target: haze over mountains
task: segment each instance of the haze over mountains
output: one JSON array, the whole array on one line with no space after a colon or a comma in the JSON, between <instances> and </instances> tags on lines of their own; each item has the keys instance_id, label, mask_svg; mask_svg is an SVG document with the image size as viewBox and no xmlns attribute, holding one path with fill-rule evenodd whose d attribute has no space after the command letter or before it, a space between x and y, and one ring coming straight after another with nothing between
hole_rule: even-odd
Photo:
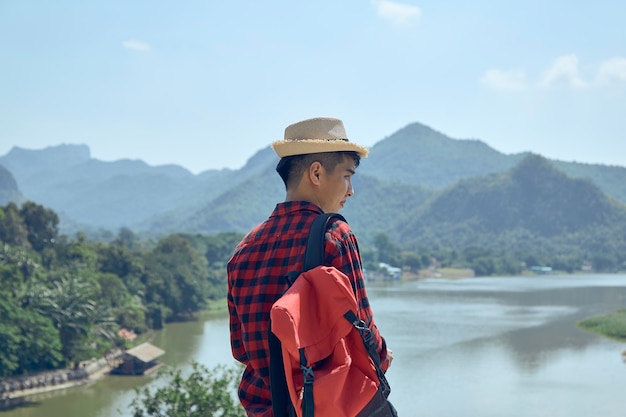
<instances>
[{"instance_id":1,"label":"haze over mountains","mask_svg":"<svg viewBox=\"0 0 626 417\"><path fill-rule=\"evenodd\" d=\"M430 242L470 244L478 232L498 239L515 231L542 239L622 224L626 211L626 168L622 167L551 160L529 153L503 154L479 140L455 140L420 123L413 123L376 143L371 149L370 157L363 160L354 181L356 194L348 203L344 213L360 238L367 242L379 231L384 231L395 241L405 246L414 247ZM241 169L209 170L196 175L177 165L151 166L139 160L100 161L92 158L86 145L60 145L42 150L28 150L15 147L0 160L0 196L0 202L31 200L54 210L61 216L61 232L103 229L116 233L123 226L142 233L162 234L177 232L205 233L230 232L245 232L264 219L284 196L284 188L274 169L278 159L269 146L253 155Z\"/></svg>"}]
</instances>

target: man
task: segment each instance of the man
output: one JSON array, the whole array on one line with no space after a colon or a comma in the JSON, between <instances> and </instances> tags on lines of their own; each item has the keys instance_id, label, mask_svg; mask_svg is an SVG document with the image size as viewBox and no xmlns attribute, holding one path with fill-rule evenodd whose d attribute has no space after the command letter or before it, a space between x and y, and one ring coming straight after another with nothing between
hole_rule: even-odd
<instances>
[{"instance_id":1,"label":"man","mask_svg":"<svg viewBox=\"0 0 626 417\"><path fill-rule=\"evenodd\" d=\"M286 187L286 197L284 202L277 204L270 217L247 234L237 246L228 264L228 305L230 316L231 348L235 359L246 365L239 388L239 398L249 417L272 417L272 409L269 382L269 366L268 327L271 306L287 288L286 274L302 269L308 232L315 217L325 212L337 212L343 208L348 198L354 195L351 180L362 158L367 156L368 149L348 141L342 120L330 118L314 118L295 123L285 129L284 140L273 142L272 147L281 159L276 168ZM329 228L325 237L325 265L335 267L349 277L355 292L359 310L358 314L372 329L384 370L389 366L392 356L376 327L365 289L361 258L356 239L348 224L342 221L335 221Z\"/></svg>"}]
</instances>

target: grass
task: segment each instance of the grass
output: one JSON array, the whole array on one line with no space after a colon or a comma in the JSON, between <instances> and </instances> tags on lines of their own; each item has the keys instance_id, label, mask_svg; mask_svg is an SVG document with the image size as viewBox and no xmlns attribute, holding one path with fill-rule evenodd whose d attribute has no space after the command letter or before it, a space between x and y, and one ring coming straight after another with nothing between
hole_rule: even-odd
<instances>
[{"instance_id":1,"label":"grass","mask_svg":"<svg viewBox=\"0 0 626 417\"><path fill-rule=\"evenodd\" d=\"M577 326L583 329L617 341L626 342L626 309L622 309L605 315L591 317L578 322L577 321Z\"/></svg>"},{"instance_id":2,"label":"grass","mask_svg":"<svg viewBox=\"0 0 626 417\"><path fill-rule=\"evenodd\" d=\"M474 276L474 272L470 269L458 268L453 268L449 267L447 268L438 268L436 271L440 277L447 278L465 278Z\"/></svg>"}]
</instances>

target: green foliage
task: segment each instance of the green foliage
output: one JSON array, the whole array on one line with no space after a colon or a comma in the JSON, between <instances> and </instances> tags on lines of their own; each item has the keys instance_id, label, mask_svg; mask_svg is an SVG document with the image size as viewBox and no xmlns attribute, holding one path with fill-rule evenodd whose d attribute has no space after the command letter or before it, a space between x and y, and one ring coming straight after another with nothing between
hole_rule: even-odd
<instances>
[{"instance_id":1,"label":"green foliage","mask_svg":"<svg viewBox=\"0 0 626 417\"><path fill-rule=\"evenodd\" d=\"M0 376L10 376L19 366L19 356L20 340L19 329L15 324L15 319L16 313L20 311L9 294L0 291Z\"/></svg>"},{"instance_id":2,"label":"green foliage","mask_svg":"<svg viewBox=\"0 0 626 417\"><path fill-rule=\"evenodd\" d=\"M110 243L90 241L85 233L77 233L73 239L56 233L56 213L29 202L20 207L11 203L0 209L0 375L7 376L55 368L100 355L111 347L125 344L116 333L122 327L141 333L151 328L161 328L166 320L193 318L194 314L204 307L209 299L224 299L226 292L226 262L240 235L202 236L168 235L155 242L142 240L126 228Z\"/></svg>"},{"instance_id":3,"label":"green foliage","mask_svg":"<svg viewBox=\"0 0 626 417\"><path fill-rule=\"evenodd\" d=\"M28 232L24 220L20 215L18 206L14 203L11 202L1 209L0 210L0 241L10 245L26 248L30 248L30 245L28 241Z\"/></svg>"},{"instance_id":4,"label":"green foliage","mask_svg":"<svg viewBox=\"0 0 626 417\"><path fill-rule=\"evenodd\" d=\"M95 342L99 339L92 336L102 336L110 340L114 338L115 323L110 314L110 310L106 304L96 303L98 287L93 282L81 275L64 275L54 280L45 286L41 286L36 298L32 302L34 309L44 316L50 318L59 332L64 356L71 360L81 360L86 359L97 353L89 341Z\"/></svg>"},{"instance_id":5,"label":"green foliage","mask_svg":"<svg viewBox=\"0 0 626 417\"><path fill-rule=\"evenodd\" d=\"M227 417L244 417L245 413L235 396L241 369L237 367L227 368L221 364L211 369L194 361L192 365L192 372L188 375L183 375L182 370L167 368L159 374L164 380L159 388L153 389L148 388L136 389L136 395L131 404L132 412L134 417Z\"/></svg>"},{"instance_id":6,"label":"green foliage","mask_svg":"<svg viewBox=\"0 0 626 417\"><path fill-rule=\"evenodd\" d=\"M40 205L27 201L21 207L20 214L27 229L27 238L34 250L40 252L45 248L53 244L58 234L59 217L55 212Z\"/></svg>"},{"instance_id":7,"label":"green foliage","mask_svg":"<svg viewBox=\"0 0 626 417\"><path fill-rule=\"evenodd\" d=\"M613 271L622 269L626 260L626 207L604 196L599 189L587 180L569 178L544 159L535 155L529 155L508 173L462 181L437 195L416 211L388 219L389 236L404 250L418 252L437 252L437 260L458 262L480 274L519 273L520 267L541 266L546 265L564 271L579 270L584 261L590 262L596 271ZM448 252L455 250L466 251L465 255L450 259ZM479 248L484 259L468 252L472 248Z\"/></svg>"},{"instance_id":8,"label":"green foliage","mask_svg":"<svg viewBox=\"0 0 626 417\"><path fill-rule=\"evenodd\" d=\"M59 333L50 320L30 309L21 308L11 294L0 291L0 377L4 377L24 373L28 371L41 371L55 368L63 363Z\"/></svg>"},{"instance_id":9,"label":"green foliage","mask_svg":"<svg viewBox=\"0 0 626 417\"><path fill-rule=\"evenodd\" d=\"M145 259L145 266L146 270L143 279L146 289L146 301L164 305L169 310L166 318L173 319L187 316L202 309L205 305L209 289L207 281L208 272L206 260L184 236L172 235L162 239L152 251L148 253Z\"/></svg>"},{"instance_id":10,"label":"green foliage","mask_svg":"<svg viewBox=\"0 0 626 417\"><path fill-rule=\"evenodd\" d=\"M626 342L626 309L622 309L606 315L591 317L578 322L577 326L581 328L609 338L615 339L621 341Z\"/></svg>"},{"instance_id":11,"label":"green foliage","mask_svg":"<svg viewBox=\"0 0 626 417\"><path fill-rule=\"evenodd\" d=\"M377 232L374 237L374 246L377 256L378 262L382 262L386 263L390 265L398 265L402 262L401 258L401 254L398 246L391 242L391 241L387 234L383 232Z\"/></svg>"},{"instance_id":12,"label":"green foliage","mask_svg":"<svg viewBox=\"0 0 626 417\"><path fill-rule=\"evenodd\" d=\"M204 239L206 248L205 255L209 263L221 263L222 265L226 263L232 254L236 246L241 240L244 234L231 232L229 233L219 233L213 236L208 236Z\"/></svg>"},{"instance_id":13,"label":"green foliage","mask_svg":"<svg viewBox=\"0 0 626 417\"><path fill-rule=\"evenodd\" d=\"M406 252L402 252L401 257L402 261L401 265L407 267L408 270L412 272L418 272L419 270L428 266L424 264L422 257L418 254L414 252L410 252L404 251Z\"/></svg>"}]
</instances>

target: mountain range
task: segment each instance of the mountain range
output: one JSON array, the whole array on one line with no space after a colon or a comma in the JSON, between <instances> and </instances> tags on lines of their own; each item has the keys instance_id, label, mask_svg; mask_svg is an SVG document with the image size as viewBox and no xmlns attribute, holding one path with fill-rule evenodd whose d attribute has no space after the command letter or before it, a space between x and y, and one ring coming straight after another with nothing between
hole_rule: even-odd
<instances>
[{"instance_id":1,"label":"mountain range","mask_svg":"<svg viewBox=\"0 0 626 417\"><path fill-rule=\"evenodd\" d=\"M357 234L367 245L379 231L383 231L402 246L413 248L426 244L468 245L485 240L475 238L479 234L497 242L512 238L536 244L542 240L607 228L622 223L626 212L626 171L625 167L552 160L530 153L503 154L477 139L455 139L419 123L412 123L371 146L370 156L363 160L354 179L356 193L343 212ZM81 230L109 230L114 233L124 226L141 233L159 235L176 232L202 233L245 232L268 216L276 203L284 198L284 187L274 168L279 160L269 146L256 152L241 169L208 170L196 175L177 165L151 166L140 160L122 160L106 162L92 158L87 145L60 145L39 150L31 150L15 147L0 159L0 202L30 200L57 211L61 219L61 231L69 234Z\"/></svg>"}]
</instances>

